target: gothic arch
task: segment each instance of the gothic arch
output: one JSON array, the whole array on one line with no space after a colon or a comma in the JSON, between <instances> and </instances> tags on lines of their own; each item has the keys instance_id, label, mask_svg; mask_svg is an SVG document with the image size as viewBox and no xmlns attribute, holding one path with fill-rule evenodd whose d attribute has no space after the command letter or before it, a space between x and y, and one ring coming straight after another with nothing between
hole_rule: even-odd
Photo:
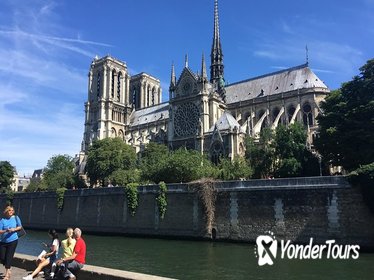
<instances>
[{"instance_id":1,"label":"gothic arch","mask_svg":"<svg viewBox=\"0 0 374 280\"><path fill-rule=\"evenodd\" d=\"M150 100L151 90L151 86L149 85L147 86L146 99L146 107L149 107L150 105Z\"/></svg>"},{"instance_id":2,"label":"gothic arch","mask_svg":"<svg viewBox=\"0 0 374 280\"><path fill-rule=\"evenodd\" d=\"M112 99L114 97L115 87L115 77L117 74L116 75L116 71L114 68L111 72L111 95Z\"/></svg>"},{"instance_id":3,"label":"gothic arch","mask_svg":"<svg viewBox=\"0 0 374 280\"><path fill-rule=\"evenodd\" d=\"M98 71L97 76L97 82L96 80L97 84L97 89L96 87L97 97L101 96L100 95L101 85L101 75L100 71Z\"/></svg>"},{"instance_id":4,"label":"gothic arch","mask_svg":"<svg viewBox=\"0 0 374 280\"><path fill-rule=\"evenodd\" d=\"M124 134L122 129L121 128L118 132L118 137L122 140L124 140Z\"/></svg>"},{"instance_id":5,"label":"gothic arch","mask_svg":"<svg viewBox=\"0 0 374 280\"><path fill-rule=\"evenodd\" d=\"M290 104L287 108L287 119L288 123L290 123L294 114L296 110L296 107L292 104Z\"/></svg>"},{"instance_id":6,"label":"gothic arch","mask_svg":"<svg viewBox=\"0 0 374 280\"><path fill-rule=\"evenodd\" d=\"M117 101L120 102L121 94L121 86L122 72L119 72L117 78Z\"/></svg>"},{"instance_id":7,"label":"gothic arch","mask_svg":"<svg viewBox=\"0 0 374 280\"><path fill-rule=\"evenodd\" d=\"M112 138L117 137L117 133L115 128L112 127L111 130L111 136Z\"/></svg>"},{"instance_id":8,"label":"gothic arch","mask_svg":"<svg viewBox=\"0 0 374 280\"><path fill-rule=\"evenodd\" d=\"M156 91L155 86L153 86L151 96L151 102L152 100L151 105L155 105L155 97L156 99L155 95Z\"/></svg>"},{"instance_id":9,"label":"gothic arch","mask_svg":"<svg viewBox=\"0 0 374 280\"><path fill-rule=\"evenodd\" d=\"M303 118L303 122L305 126L313 126L313 112L312 107L309 102L305 102L302 107Z\"/></svg>"},{"instance_id":10,"label":"gothic arch","mask_svg":"<svg viewBox=\"0 0 374 280\"><path fill-rule=\"evenodd\" d=\"M222 141L216 140L212 143L210 150L211 161L215 164L219 164L220 160L224 155L224 149Z\"/></svg>"}]
</instances>

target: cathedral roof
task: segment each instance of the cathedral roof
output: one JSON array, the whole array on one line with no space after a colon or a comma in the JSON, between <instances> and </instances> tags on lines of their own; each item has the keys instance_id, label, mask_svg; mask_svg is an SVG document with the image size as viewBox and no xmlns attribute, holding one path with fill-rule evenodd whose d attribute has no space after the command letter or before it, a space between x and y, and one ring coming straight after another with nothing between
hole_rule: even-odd
<instances>
[{"instance_id":1,"label":"cathedral roof","mask_svg":"<svg viewBox=\"0 0 374 280\"><path fill-rule=\"evenodd\" d=\"M299 66L294 67L257 77L249 79L228 85L225 87L226 93L226 99L228 104L253 99L260 97L279 94L300 89L307 89L318 88L324 90L329 91L328 87L318 78L308 66L308 64L304 64Z\"/></svg>"},{"instance_id":2,"label":"cathedral roof","mask_svg":"<svg viewBox=\"0 0 374 280\"><path fill-rule=\"evenodd\" d=\"M130 117L130 126L132 127L154 122L164 120L169 118L169 103L167 102L163 103L153 106L138 110L133 112Z\"/></svg>"},{"instance_id":3,"label":"cathedral roof","mask_svg":"<svg viewBox=\"0 0 374 280\"><path fill-rule=\"evenodd\" d=\"M237 129L239 132L241 128L239 123L236 120L230 113L226 112L223 113L223 114L217 121L209 130L209 132L213 132L216 126L217 126L218 130L222 131L227 130L231 131L232 130Z\"/></svg>"}]
</instances>

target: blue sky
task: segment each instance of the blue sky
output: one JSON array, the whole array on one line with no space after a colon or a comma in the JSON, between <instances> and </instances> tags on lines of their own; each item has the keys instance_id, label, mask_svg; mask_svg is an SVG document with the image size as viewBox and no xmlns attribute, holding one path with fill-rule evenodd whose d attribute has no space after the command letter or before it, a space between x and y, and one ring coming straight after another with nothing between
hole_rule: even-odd
<instances>
[{"instance_id":1,"label":"blue sky","mask_svg":"<svg viewBox=\"0 0 374 280\"><path fill-rule=\"evenodd\" d=\"M78 0L53 1L49 0L0 0L0 160L8 160L15 166L21 175L32 173L33 169L43 168L51 156L58 154L74 155L79 152L83 134L84 112L84 103L87 97L87 76L90 63L96 54L100 57L108 54L126 62L131 75L143 71L160 78L163 89L163 101L167 101L171 62L175 64L177 75L181 73L186 52L189 57L189 67L195 71L200 70L201 56L205 54L208 66L213 30L213 0L159 0ZM305 63L305 46L308 45L310 68L333 90L359 73L358 68L374 55L374 0L339 1L335 0L289 0L277 1L219 0L221 38L224 56L226 82L231 83Z\"/></svg>"}]
</instances>

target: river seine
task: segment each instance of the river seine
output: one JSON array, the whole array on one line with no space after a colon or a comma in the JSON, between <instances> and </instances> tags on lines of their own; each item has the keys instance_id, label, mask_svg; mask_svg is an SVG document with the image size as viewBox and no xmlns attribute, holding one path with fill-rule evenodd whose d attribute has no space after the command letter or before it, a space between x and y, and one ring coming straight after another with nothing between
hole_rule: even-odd
<instances>
[{"instance_id":1,"label":"river seine","mask_svg":"<svg viewBox=\"0 0 374 280\"><path fill-rule=\"evenodd\" d=\"M243 279L332 279L348 280L355 279L374 279L374 253L361 253L358 259L336 260L329 259L315 260L301 260L275 259L274 265L258 266L255 251L256 246L251 244L196 241L188 241L125 237L117 236L104 236L86 235L82 233L87 245L87 264L113 268L118 269L181 279L207 280L232 279L238 280ZM49 242L48 232L34 231L27 231L27 235L20 239L16 252L37 256L43 248L40 242ZM62 240L64 235L60 234Z\"/></svg>"}]
</instances>

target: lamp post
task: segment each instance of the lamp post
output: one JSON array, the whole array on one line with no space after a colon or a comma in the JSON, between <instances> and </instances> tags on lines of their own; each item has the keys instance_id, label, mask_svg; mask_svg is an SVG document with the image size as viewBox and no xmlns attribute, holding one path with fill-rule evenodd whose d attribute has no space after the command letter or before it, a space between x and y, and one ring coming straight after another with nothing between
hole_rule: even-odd
<instances>
[{"instance_id":1,"label":"lamp post","mask_svg":"<svg viewBox=\"0 0 374 280\"><path fill-rule=\"evenodd\" d=\"M322 176L322 166L321 165L322 159L321 155L318 155L319 169L320 176Z\"/></svg>"}]
</instances>

